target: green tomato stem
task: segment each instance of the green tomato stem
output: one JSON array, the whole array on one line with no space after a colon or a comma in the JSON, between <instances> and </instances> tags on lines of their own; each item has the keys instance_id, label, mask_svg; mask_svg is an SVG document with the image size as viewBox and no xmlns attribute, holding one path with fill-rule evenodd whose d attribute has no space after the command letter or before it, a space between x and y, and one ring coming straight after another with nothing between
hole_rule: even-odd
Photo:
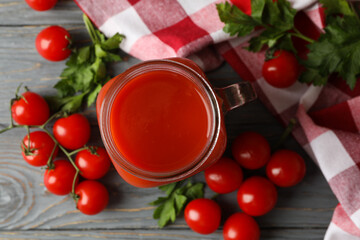
<instances>
[{"instance_id":1,"label":"green tomato stem","mask_svg":"<svg viewBox=\"0 0 360 240\"><path fill-rule=\"evenodd\" d=\"M76 194L75 193L75 189L76 181L80 172L79 169L77 169L73 180L72 186L72 190L71 194L75 201L77 201L77 199L78 199Z\"/></svg>"},{"instance_id":2,"label":"green tomato stem","mask_svg":"<svg viewBox=\"0 0 360 240\"><path fill-rule=\"evenodd\" d=\"M49 158L47 164L48 168L51 168L53 158L56 148L58 145L59 144L55 143Z\"/></svg>"},{"instance_id":3,"label":"green tomato stem","mask_svg":"<svg viewBox=\"0 0 360 240\"><path fill-rule=\"evenodd\" d=\"M86 146L83 147L78 149L77 149L69 153L68 152L69 156L71 156L83 150L86 150L90 148Z\"/></svg>"},{"instance_id":4,"label":"green tomato stem","mask_svg":"<svg viewBox=\"0 0 360 240\"><path fill-rule=\"evenodd\" d=\"M291 33L291 35L302 39L310 43L312 43L316 41L302 34L299 30L294 27L293 30L294 28L295 33Z\"/></svg>"},{"instance_id":5,"label":"green tomato stem","mask_svg":"<svg viewBox=\"0 0 360 240\"><path fill-rule=\"evenodd\" d=\"M15 126L13 126L9 125L9 126L1 130L0 129L0 134L5 132L11 129L15 128Z\"/></svg>"},{"instance_id":6,"label":"green tomato stem","mask_svg":"<svg viewBox=\"0 0 360 240\"><path fill-rule=\"evenodd\" d=\"M30 130L29 126L26 126L28 140L28 144L26 152L27 151L29 154L31 151L31 146L30 148L31 143L30 138Z\"/></svg>"},{"instance_id":7,"label":"green tomato stem","mask_svg":"<svg viewBox=\"0 0 360 240\"><path fill-rule=\"evenodd\" d=\"M39 126L39 128L44 129L48 123L54 119L55 118L63 116L65 114L61 111L59 112L58 112L49 117L49 118L46 122Z\"/></svg>"},{"instance_id":8,"label":"green tomato stem","mask_svg":"<svg viewBox=\"0 0 360 240\"><path fill-rule=\"evenodd\" d=\"M43 130L47 133L58 146L61 150L66 156L70 162L77 171L80 171L76 165L71 157L71 156L67 150L62 146L59 143L53 135L45 128Z\"/></svg>"}]
</instances>

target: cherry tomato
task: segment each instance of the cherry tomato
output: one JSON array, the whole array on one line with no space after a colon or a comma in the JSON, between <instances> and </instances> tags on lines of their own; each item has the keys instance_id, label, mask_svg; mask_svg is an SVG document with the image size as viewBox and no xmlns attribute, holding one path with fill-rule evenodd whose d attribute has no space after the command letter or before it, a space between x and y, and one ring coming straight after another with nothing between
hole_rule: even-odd
<instances>
[{"instance_id":1,"label":"cherry tomato","mask_svg":"<svg viewBox=\"0 0 360 240\"><path fill-rule=\"evenodd\" d=\"M85 178L94 180L103 177L108 171L110 167L111 163L110 164L110 159L105 149L101 147L90 147L90 149L83 150L79 152L76 156L75 162L78 167L80 170L80 174Z\"/></svg>"},{"instance_id":2,"label":"cherry tomato","mask_svg":"<svg viewBox=\"0 0 360 240\"><path fill-rule=\"evenodd\" d=\"M75 189L75 194L77 194L79 198L77 202L77 208L83 213L89 215L93 215L97 214L103 210L104 210L108 203L109 199L109 194L105 186L99 182L91 180L85 180L77 185Z\"/></svg>"},{"instance_id":3,"label":"cherry tomato","mask_svg":"<svg viewBox=\"0 0 360 240\"><path fill-rule=\"evenodd\" d=\"M33 92L28 91L23 93L19 100L15 100L12 105L11 108L12 117L14 121L21 125L42 125L48 120L50 113L49 107L47 103L44 98L37 94Z\"/></svg>"},{"instance_id":4,"label":"cherry tomato","mask_svg":"<svg viewBox=\"0 0 360 240\"><path fill-rule=\"evenodd\" d=\"M35 10L40 11L45 11L50 9L56 5L57 1L58 0L25 0L30 7Z\"/></svg>"},{"instance_id":5,"label":"cherry tomato","mask_svg":"<svg viewBox=\"0 0 360 240\"><path fill-rule=\"evenodd\" d=\"M70 35L67 30L59 26L51 26L42 30L37 36L35 42L36 48L39 54L46 59L50 61L60 61L64 60L70 56L71 51L68 47L70 43L69 41Z\"/></svg>"},{"instance_id":6,"label":"cherry tomato","mask_svg":"<svg viewBox=\"0 0 360 240\"><path fill-rule=\"evenodd\" d=\"M44 183L46 188L52 193L56 195L64 195L69 194L72 190L72 186L76 171L75 169L69 161L65 160L57 160L53 162L54 164L54 169L48 169L45 171L44 178Z\"/></svg>"},{"instance_id":7,"label":"cherry tomato","mask_svg":"<svg viewBox=\"0 0 360 240\"><path fill-rule=\"evenodd\" d=\"M270 157L271 150L268 142L263 136L255 132L244 132L237 137L234 141L232 145L232 152L233 156L238 163L243 167L249 169L258 169L264 166L268 161Z\"/></svg>"},{"instance_id":8,"label":"cherry tomato","mask_svg":"<svg viewBox=\"0 0 360 240\"><path fill-rule=\"evenodd\" d=\"M194 231L201 234L208 234L212 233L217 230L220 224L221 216L221 210L218 204L214 201L210 199L201 198L190 201L185 208L184 213L185 220L190 228Z\"/></svg>"},{"instance_id":9,"label":"cherry tomato","mask_svg":"<svg viewBox=\"0 0 360 240\"><path fill-rule=\"evenodd\" d=\"M224 157L220 159L215 163L204 171L205 175L205 179L207 184L214 192L222 194L232 192L238 189L242 183L243 175L241 167L233 160L229 158Z\"/></svg>"},{"instance_id":10,"label":"cherry tomato","mask_svg":"<svg viewBox=\"0 0 360 240\"><path fill-rule=\"evenodd\" d=\"M55 143L50 136L46 133L42 131L36 131L30 133L30 145L29 143L29 139L27 134L23 139L22 144L22 155L26 162L33 166L45 166L49 159L54 149L53 158L57 155L58 149L57 145L54 151ZM28 146L30 146L30 152L27 152Z\"/></svg>"},{"instance_id":11,"label":"cherry tomato","mask_svg":"<svg viewBox=\"0 0 360 240\"><path fill-rule=\"evenodd\" d=\"M239 189L237 195L237 200L240 207L243 211L249 215L254 216L259 216L263 215L267 213L274 208L277 201L277 191L274 185L270 181L263 177L258 176L254 176L249 178L245 181L243 183Z\"/></svg>"},{"instance_id":12,"label":"cherry tomato","mask_svg":"<svg viewBox=\"0 0 360 240\"><path fill-rule=\"evenodd\" d=\"M305 163L302 157L297 153L290 150L279 150L274 153L271 157L269 162L266 168L266 173L268 177L272 182L278 186L283 187L288 187L293 186L299 183L303 179L305 175L306 169Z\"/></svg>"},{"instance_id":13,"label":"cherry tomato","mask_svg":"<svg viewBox=\"0 0 360 240\"><path fill-rule=\"evenodd\" d=\"M72 115L58 119L54 124L53 128L53 132L54 136L61 145L68 149L74 150L83 147L88 141L90 137L90 125L88 120L83 115L79 114L72 114Z\"/></svg>"},{"instance_id":14,"label":"cherry tomato","mask_svg":"<svg viewBox=\"0 0 360 240\"><path fill-rule=\"evenodd\" d=\"M274 54L274 58L264 62L262 70L262 74L265 80L271 85L278 88L286 88L292 86L296 82L300 72L300 66L294 54L290 52L283 50L277 50Z\"/></svg>"},{"instance_id":15,"label":"cherry tomato","mask_svg":"<svg viewBox=\"0 0 360 240\"><path fill-rule=\"evenodd\" d=\"M259 240L260 238L260 230L258 225L256 221L250 216L244 213L242 213L238 212L230 216L225 222L223 228L223 236L224 240Z\"/></svg>"}]
</instances>

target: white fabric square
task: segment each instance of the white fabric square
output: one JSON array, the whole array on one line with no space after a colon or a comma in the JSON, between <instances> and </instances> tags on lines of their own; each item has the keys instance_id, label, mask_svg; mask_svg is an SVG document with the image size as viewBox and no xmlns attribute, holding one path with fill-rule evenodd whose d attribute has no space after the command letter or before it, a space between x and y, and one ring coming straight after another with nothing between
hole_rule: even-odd
<instances>
[{"instance_id":1,"label":"white fabric square","mask_svg":"<svg viewBox=\"0 0 360 240\"><path fill-rule=\"evenodd\" d=\"M327 131L319 136L313 140L310 144L326 179L328 181L333 177L345 170L355 165L354 162L345 149L342 144L337 137L332 131Z\"/></svg>"},{"instance_id":2,"label":"white fabric square","mask_svg":"<svg viewBox=\"0 0 360 240\"><path fill-rule=\"evenodd\" d=\"M220 1L216 0L178 0L178 1L181 5L187 14L190 15L211 4L213 4Z\"/></svg>"},{"instance_id":3,"label":"white fabric square","mask_svg":"<svg viewBox=\"0 0 360 240\"><path fill-rule=\"evenodd\" d=\"M210 34L210 35L214 42L214 44L222 42L226 39L228 38L228 34L225 34L222 30L222 29L215 32L211 33Z\"/></svg>"},{"instance_id":4,"label":"white fabric square","mask_svg":"<svg viewBox=\"0 0 360 240\"><path fill-rule=\"evenodd\" d=\"M124 51L129 52L132 46L136 41L142 37L151 33L151 32L148 28L144 23L133 7L130 7L122 12L113 16L106 21L103 25L99 27L100 31L105 32L107 37L110 37L118 33L124 34L126 37L122 42L120 46Z\"/></svg>"},{"instance_id":5,"label":"white fabric square","mask_svg":"<svg viewBox=\"0 0 360 240\"><path fill-rule=\"evenodd\" d=\"M359 240L359 237L352 235L351 235L340 228L335 224L331 222L325 235L324 240Z\"/></svg>"},{"instance_id":6,"label":"white fabric square","mask_svg":"<svg viewBox=\"0 0 360 240\"><path fill-rule=\"evenodd\" d=\"M311 85L304 94L301 98L300 101L300 105L301 103L304 107L306 111L308 111L316 101L318 98L320 94L323 87L324 86L317 86Z\"/></svg>"},{"instance_id":7,"label":"white fabric square","mask_svg":"<svg viewBox=\"0 0 360 240\"><path fill-rule=\"evenodd\" d=\"M277 113L281 113L286 110L292 106L296 104L298 104L300 98L301 98L308 88L308 86L297 81L296 83L291 86L287 88L277 88L270 85L263 79L265 78L260 78L257 82L267 97L271 102Z\"/></svg>"},{"instance_id":8,"label":"white fabric square","mask_svg":"<svg viewBox=\"0 0 360 240\"><path fill-rule=\"evenodd\" d=\"M351 215L350 218L357 227L360 228L360 209L359 209ZM356 201L355 199L354 201Z\"/></svg>"}]
</instances>

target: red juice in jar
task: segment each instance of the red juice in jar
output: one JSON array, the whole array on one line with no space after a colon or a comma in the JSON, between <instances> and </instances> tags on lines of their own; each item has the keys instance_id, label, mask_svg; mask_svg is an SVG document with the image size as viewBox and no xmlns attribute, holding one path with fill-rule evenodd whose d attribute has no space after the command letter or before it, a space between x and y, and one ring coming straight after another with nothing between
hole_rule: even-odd
<instances>
[{"instance_id":1,"label":"red juice in jar","mask_svg":"<svg viewBox=\"0 0 360 240\"><path fill-rule=\"evenodd\" d=\"M214 92L200 68L190 60L179 58L174 59L154 60L143 62L132 67L110 81L104 86L97 99L97 112L102 139L116 169L125 181L137 187L152 187L182 180L203 170L219 159L225 150L226 144L226 135L222 112L223 102ZM232 105L226 108L231 109Z\"/></svg>"},{"instance_id":2,"label":"red juice in jar","mask_svg":"<svg viewBox=\"0 0 360 240\"><path fill-rule=\"evenodd\" d=\"M158 70L145 73L134 78L124 86L124 88L119 92L114 101L110 116L110 124L111 132L117 147L122 154L133 166L142 170L159 173L178 173L184 170L193 164L194 159L201 154L206 145L211 131L210 127L211 116L206 102L199 88L194 82L190 81L182 75L172 72Z\"/></svg>"}]
</instances>

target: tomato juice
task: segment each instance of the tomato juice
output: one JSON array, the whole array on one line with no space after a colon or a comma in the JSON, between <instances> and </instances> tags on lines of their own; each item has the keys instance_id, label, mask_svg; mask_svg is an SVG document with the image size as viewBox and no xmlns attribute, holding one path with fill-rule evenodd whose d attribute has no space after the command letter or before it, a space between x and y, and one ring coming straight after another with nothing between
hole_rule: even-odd
<instances>
[{"instance_id":1,"label":"tomato juice","mask_svg":"<svg viewBox=\"0 0 360 240\"><path fill-rule=\"evenodd\" d=\"M180 172L192 165L194 160L201 154L207 143L207 140L210 134L210 113L205 101L196 84L179 74L163 71L152 71L136 77L126 84L116 97L111 111L110 124L111 131L118 149L127 160L135 167L147 171L162 173L175 172Z\"/></svg>"},{"instance_id":2,"label":"tomato juice","mask_svg":"<svg viewBox=\"0 0 360 240\"><path fill-rule=\"evenodd\" d=\"M106 84L98 96L97 105L97 112L101 134L106 148L119 174L129 183L138 187L151 187L181 180L190 176L202 170L220 158L224 151L226 144L226 136L222 113L216 96L201 70L191 60L181 59L172 59L168 60L155 60L141 63L129 69Z\"/></svg>"}]
</instances>

